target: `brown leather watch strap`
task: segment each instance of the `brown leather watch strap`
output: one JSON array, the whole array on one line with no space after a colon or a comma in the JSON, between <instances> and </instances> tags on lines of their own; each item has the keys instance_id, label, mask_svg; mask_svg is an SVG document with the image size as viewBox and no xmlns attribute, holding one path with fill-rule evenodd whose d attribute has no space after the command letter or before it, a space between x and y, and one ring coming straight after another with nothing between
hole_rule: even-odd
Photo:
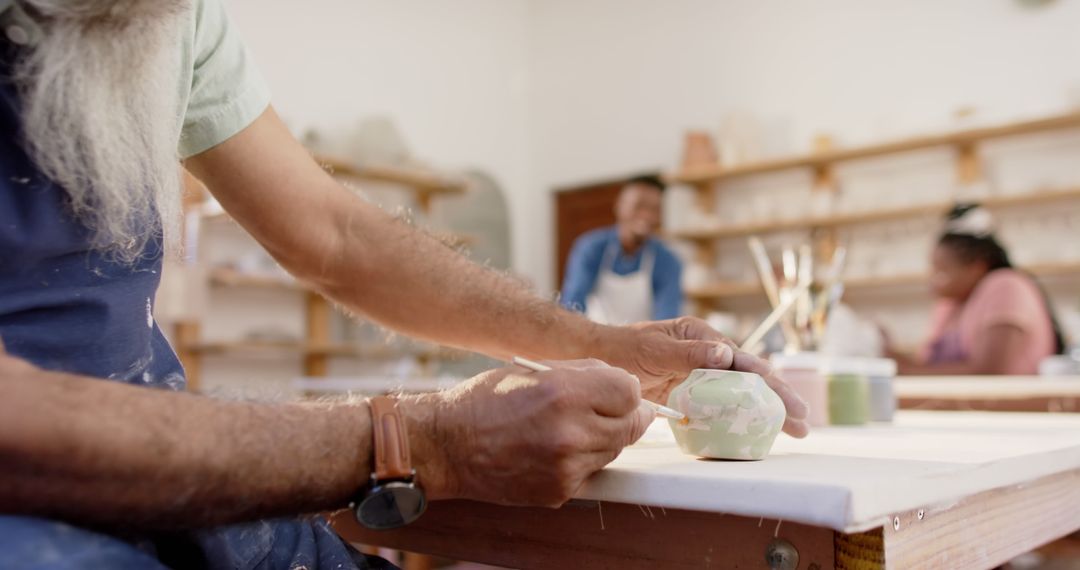
<instances>
[{"instance_id":1,"label":"brown leather watch strap","mask_svg":"<svg viewBox=\"0 0 1080 570\"><path fill-rule=\"evenodd\" d=\"M375 470L374 474L375 480L404 479L413 475L405 422L397 408L397 400L388 396L375 396L368 401L371 410L374 439Z\"/></svg>"}]
</instances>

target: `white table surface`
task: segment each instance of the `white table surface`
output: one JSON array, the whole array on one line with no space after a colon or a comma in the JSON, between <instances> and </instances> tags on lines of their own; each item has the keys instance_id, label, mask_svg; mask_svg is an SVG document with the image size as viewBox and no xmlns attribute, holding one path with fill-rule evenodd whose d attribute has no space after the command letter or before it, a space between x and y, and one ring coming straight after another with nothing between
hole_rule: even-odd
<instances>
[{"instance_id":1,"label":"white table surface","mask_svg":"<svg viewBox=\"0 0 1080 570\"><path fill-rule=\"evenodd\" d=\"M924 507L953 503L983 491L1028 482L1038 478L1080 468L1080 414L899 411L893 424L816 428L806 439L798 440L781 434L768 458L758 462L708 461L681 454L664 419L656 422L639 442L624 451L619 458L589 481L577 496L584 499L735 514L777 521L799 522L846 532L859 532L886 524L894 514Z\"/></svg>"},{"instance_id":2,"label":"white table surface","mask_svg":"<svg viewBox=\"0 0 1080 570\"><path fill-rule=\"evenodd\" d=\"M962 376L960 377L902 377L895 380L894 387L897 397L902 398L984 399L1017 399L1047 397L1061 397L1080 396L1080 377L1003 376Z\"/></svg>"}]
</instances>

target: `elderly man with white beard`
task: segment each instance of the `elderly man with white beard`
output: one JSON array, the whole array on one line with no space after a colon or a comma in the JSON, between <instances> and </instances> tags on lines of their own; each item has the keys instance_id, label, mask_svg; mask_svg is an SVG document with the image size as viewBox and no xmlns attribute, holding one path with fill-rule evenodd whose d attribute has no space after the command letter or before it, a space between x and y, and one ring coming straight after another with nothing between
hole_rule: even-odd
<instances>
[{"instance_id":1,"label":"elderly man with white beard","mask_svg":"<svg viewBox=\"0 0 1080 570\"><path fill-rule=\"evenodd\" d=\"M806 407L768 368L693 318L607 328L534 296L514 280L476 265L351 194L332 180L292 137L270 107L268 93L216 0L0 0L0 236L0 567L53 568L367 568L387 565L353 551L314 513L353 506L362 523L397 527L418 517L426 501L458 497L510 505L561 505L594 473L640 436L653 415L641 398L659 399L693 367L735 368L763 373L788 405L787 432L803 436ZM152 303L165 250L178 222L180 160L213 191L227 211L289 271L341 305L405 334L506 359L513 354L548 360L553 370L539 373L511 367L486 372L447 392L327 403L259 403L224 401L183 392L183 369L154 321ZM390 462L413 467L385 478Z\"/></svg>"}]
</instances>

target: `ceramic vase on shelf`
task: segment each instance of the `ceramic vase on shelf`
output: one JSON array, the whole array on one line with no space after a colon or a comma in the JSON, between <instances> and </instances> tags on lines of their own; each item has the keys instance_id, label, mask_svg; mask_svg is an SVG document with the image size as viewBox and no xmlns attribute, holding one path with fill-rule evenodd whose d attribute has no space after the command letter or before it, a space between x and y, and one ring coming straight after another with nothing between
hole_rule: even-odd
<instances>
[{"instance_id":1,"label":"ceramic vase on shelf","mask_svg":"<svg viewBox=\"0 0 1080 570\"><path fill-rule=\"evenodd\" d=\"M682 165L683 171L691 171L715 166L718 161L716 149L712 138L708 132L702 131L690 131L685 134Z\"/></svg>"}]
</instances>

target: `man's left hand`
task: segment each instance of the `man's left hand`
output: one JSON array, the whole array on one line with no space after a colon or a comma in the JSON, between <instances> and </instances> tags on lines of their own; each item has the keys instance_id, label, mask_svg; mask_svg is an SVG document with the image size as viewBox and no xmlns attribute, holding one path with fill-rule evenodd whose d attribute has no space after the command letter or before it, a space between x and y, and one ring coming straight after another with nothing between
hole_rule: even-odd
<instances>
[{"instance_id":1,"label":"man's left hand","mask_svg":"<svg viewBox=\"0 0 1080 570\"><path fill-rule=\"evenodd\" d=\"M768 362L749 353L740 351L734 343L697 318L684 317L665 321L647 322L611 329L612 334L602 342L602 359L610 364L624 369L638 376L642 383L642 397L665 404L668 393L694 369L729 369L759 374L784 402L787 411L784 432L796 437L804 437L808 431L806 421L808 406L774 371Z\"/></svg>"}]
</instances>

